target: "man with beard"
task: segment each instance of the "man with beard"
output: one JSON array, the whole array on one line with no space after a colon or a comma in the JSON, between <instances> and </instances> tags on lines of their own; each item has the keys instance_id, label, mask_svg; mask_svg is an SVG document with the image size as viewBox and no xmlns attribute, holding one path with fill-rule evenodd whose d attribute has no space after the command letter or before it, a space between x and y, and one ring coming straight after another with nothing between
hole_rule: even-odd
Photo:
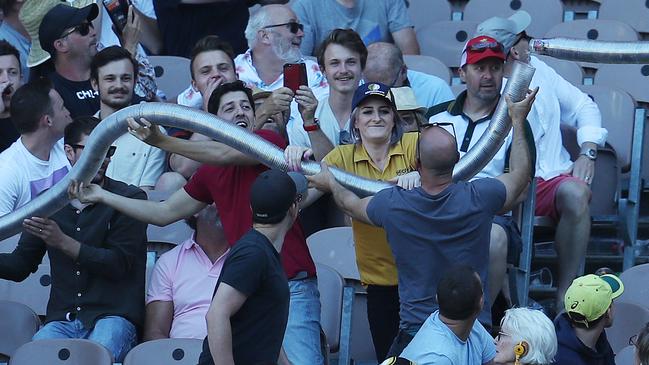
<instances>
[{"instance_id":1,"label":"man with beard","mask_svg":"<svg viewBox=\"0 0 649 365\"><path fill-rule=\"evenodd\" d=\"M62 338L82 338L94 341L104 346L113 354L115 361L121 362L126 354L137 342L137 329L142 325L144 313L144 285L146 250L146 224L130 218L104 204L84 204L74 200L49 218L31 217L23 221L24 232L14 252L0 255L0 277L11 281L22 281L35 271L47 252L50 258L52 286L46 317L46 323L34 336L34 340ZM75 120L65 128L65 152L70 164L74 165L80 159L89 135L99 121L92 117L83 117ZM103 176L116 148L111 145L101 167L91 182L113 193L141 201L147 196L139 189Z\"/></svg>"},{"instance_id":2,"label":"man with beard","mask_svg":"<svg viewBox=\"0 0 649 365\"><path fill-rule=\"evenodd\" d=\"M47 79L38 79L20 87L12 97L10 107L11 120L21 137L0 154L0 186L0 216L5 215L21 207L61 180L70 171L70 164L64 153L62 137L64 129L71 121L69 114L63 103L62 99Z\"/></svg>"},{"instance_id":3,"label":"man with beard","mask_svg":"<svg viewBox=\"0 0 649 365\"><path fill-rule=\"evenodd\" d=\"M113 45L102 50L92 60L90 77L92 86L99 94L100 100L100 110L95 116L101 119L105 119L115 112L131 105L136 77L137 64L126 49ZM152 189L160 176L164 171L165 155L164 151L146 144L129 134L124 134L113 143L118 148L105 174L112 179L120 181L146 189Z\"/></svg>"},{"instance_id":4,"label":"man with beard","mask_svg":"<svg viewBox=\"0 0 649 365\"><path fill-rule=\"evenodd\" d=\"M15 92L22 84L21 65L19 52L15 47L5 40L0 40L0 91L2 98L2 103L0 103L0 152L5 150L21 136L11 120L10 107L10 101Z\"/></svg>"},{"instance_id":5,"label":"man with beard","mask_svg":"<svg viewBox=\"0 0 649 365\"><path fill-rule=\"evenodd\" d=\"M71 193L84 202L100 202L111 206L130 216L148 223L163 226L194 214L214 202L219 212L227 240L231 246L252 227L252 216L250 212L250 191L252 183L267 168L251 157L237 150L216 141L191 141L167 136L157 132L154 125L143 119L140 125L133 120L129 122L132 132L148 143L172 153L178 153L197 161L204 163L185 186L171 195L168 199L162 202L129 199L106 191L95 185L71 184ZM320 304L314 264L307 247L303 231L299 222L295 222L287 234L281 253L282 262L291 294L288 323L283 344L289 360L295 364L323 364L323 359L320 350ZM255 118L252 92L240 81L220 85L213 91L208 104L208 111L229 122L252 131ZM260 130L253 132L281 148L287 147L285 141L276 133L270 130ZM302 159L301 155L288 163L295 165Z\"/></svg>"}]
</instances>

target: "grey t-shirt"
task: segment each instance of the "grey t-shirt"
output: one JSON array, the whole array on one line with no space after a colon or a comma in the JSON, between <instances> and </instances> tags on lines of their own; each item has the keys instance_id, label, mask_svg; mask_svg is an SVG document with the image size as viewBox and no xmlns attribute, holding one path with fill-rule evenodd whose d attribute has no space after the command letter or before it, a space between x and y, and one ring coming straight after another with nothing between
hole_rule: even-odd
<instances>
[{"instance_id":1,"label":"grey t-shirt","mask_svg":"<svg viewBox=\"0 0 649 365\"><path fill-rule=\"evenodd\" d=\"M493 216L502 208L506 198L506 190L504 184L492 177L468 182L454 183L437 195L430 195L421 188L406 190L396 187L382 190L372 198L367 208L368 216L374 224L384 228L396 262L398 273L401 327L409 332L416 331L438 307L435 297L438 283L446 268L456 264L465 264L470 266L480 274L484 289L485 303L489 302L487 295L487 270L489 253L490 233ZM483 323L491 323L490 307L485 305L479 319Z\"/></svg>"},{"instance_id":2,"label":"grey t-shirt","mask_svg":"<svg viewBox=\"0 0 649 365\"><path fill-rule=\"evenodd\" d=\"M366 45L380 41L392 42L391 33L412 26L403 0L356 0L356 5L351 9L342 5L336 0L295 0L291 6L300 21L304 26L304 36L301 46L302 54L307 55L313 55L317 47L329 34L333 30L337 28L351 28L359 34Z\"/></svg>"}]
</instances>

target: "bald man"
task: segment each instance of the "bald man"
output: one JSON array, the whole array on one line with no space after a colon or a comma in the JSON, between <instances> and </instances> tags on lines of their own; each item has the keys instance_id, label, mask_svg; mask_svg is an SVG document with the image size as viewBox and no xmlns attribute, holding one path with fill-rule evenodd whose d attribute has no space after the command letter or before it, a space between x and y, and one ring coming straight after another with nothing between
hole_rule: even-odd
<instances>
[{"instance_id":1,"label":"bald man","mask_svg":"<svg viewBox=\"0 0 649 365\"><path fill-rule=\"evenodd\" d=\"M531 158L523 126L538 89L528 94L523 101L515 103L508 100L509 112L514 128L510 166L510 171L495 178L478 179L470 182L452 182L453 169L459 158L452 123L432 123L422 127L419 143L419 172L421 176L421 187L409 191L396 187L382 190L375 195L361 199L338 183L324 163L320 173L309 178L312 185L322 191L330 191L339 207L347 214L366 223L384 228L395 259L399 276L400 315L401 321L399 331L387 356L398 356L414 336L429 315L438 308L435 295L441 272L440 268L458 264L469 265L480 274L482 282L486 283L491 224L494 214L509 211L530 180ZM478 319L487 327L491 326L490 306L485 305Z\"/></svg>"},{"instance_id":2,"label":"bald man","mask_svg":"<svg viewBox=\"0 0 649 365\"><path fill-rule=\"evenodd\" d=\"M393 44L385 42L379 42L371 44L367 48L368 53L366 65L363 74L364 78L366 82L379 82L392 87L398 87L409 86L413 89L418 104L427 107L427 108L437 104L452 100L455 98L451 90L446 81L436 76L408 69L403 57L401 50Z\"/></svg>"}]
</instances>

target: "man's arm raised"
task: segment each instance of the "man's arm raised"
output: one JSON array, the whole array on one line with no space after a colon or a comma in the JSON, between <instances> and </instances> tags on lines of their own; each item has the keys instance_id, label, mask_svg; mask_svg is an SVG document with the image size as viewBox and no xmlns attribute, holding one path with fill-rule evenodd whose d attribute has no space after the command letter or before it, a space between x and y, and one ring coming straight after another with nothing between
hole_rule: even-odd
<instances>
[{"instance_id":1,"label":"man's arm raised","mask_svg":"<svg viewBox=\"0 0 649 365\"><path fill-rule=\"evenodd\" d=\"M508 106L509 114L512 120L513 130L513 137L510 158L510 171L499 176L496 178L505 185L506 191L506 200L501 212L509 212L517 202L518 197L523 192L530 180L532 164L529 142L525 134L525 128L526 118L530 110L539 89L538 87L533 90L520 102L512 102L509 96L505 96Z\"/></svg>"}]
</instances>

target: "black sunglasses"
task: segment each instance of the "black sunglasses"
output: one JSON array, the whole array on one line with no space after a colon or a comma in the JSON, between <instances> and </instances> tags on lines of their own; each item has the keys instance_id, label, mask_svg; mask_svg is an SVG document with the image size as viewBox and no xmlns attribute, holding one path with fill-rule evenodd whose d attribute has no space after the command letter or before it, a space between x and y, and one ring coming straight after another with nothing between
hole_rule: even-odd
<instances>
[{"instance_id":1,"label":"black sunglasses","mask_svg":"<svg viewBox=\"0 0 649 365\"><path fill-rule=\"evenodd\" d=\"M115 154L116 150L116 146L110 146L106 154L106 158L110 158ZM73 147L75 149L84 149L85 147L85 145L76 144L72 144L71 147Z\"/></svg>"},{"instance_id":2,"label":"black sunglasses","mask_svg":"<svg viewBox=\"0 0 649 365\"><path fill-rule=\"evenodd\" d=\"M483 52L487 50L491 50L497 52L503 52L503 47L501 43L497 42L478 42L467 47L468 50L472 52Z\"/></svg>"},{"instance_id":3,"label":"black sunglasses","mask_svg":"<svg viewBox=\"0 0 649 365\"><path fill-rule=\"evenodd\" d=\"M90 22L85 22L76 26L63 34L60 38L64 38L69 35L77 31L78 31L81 36L86 36L89 34L90 28L94 28L93 24Z\"/></svg>"},{"instance_id":4,"label":"black sunglasses","mask_svg":"<svg viewBox=\"0 0 649 365\"><path fill-rule=\"evenodd\" d=\"M430 123L420 124L419 129L420 133L421 131L430 127L435 127L433 126L439 127L445 130L451 134L455 137L456 135L454 127L454 124L450 122L434 122Z\"/></svg>"},{"instance_id":5,"label":"black sunglasses","mask_svg":"<svg viewBox=\"0 0 649 365\"><path fill-rule=\"evenodd\" d=\"M287 26L290 32L294 34L297 34L299 30L303 31L304 29L304 25L300 23L293 21L285 23L272 25L265 26L263 29L273 28L274 27Z\"/></svg>"}]
</instances>

